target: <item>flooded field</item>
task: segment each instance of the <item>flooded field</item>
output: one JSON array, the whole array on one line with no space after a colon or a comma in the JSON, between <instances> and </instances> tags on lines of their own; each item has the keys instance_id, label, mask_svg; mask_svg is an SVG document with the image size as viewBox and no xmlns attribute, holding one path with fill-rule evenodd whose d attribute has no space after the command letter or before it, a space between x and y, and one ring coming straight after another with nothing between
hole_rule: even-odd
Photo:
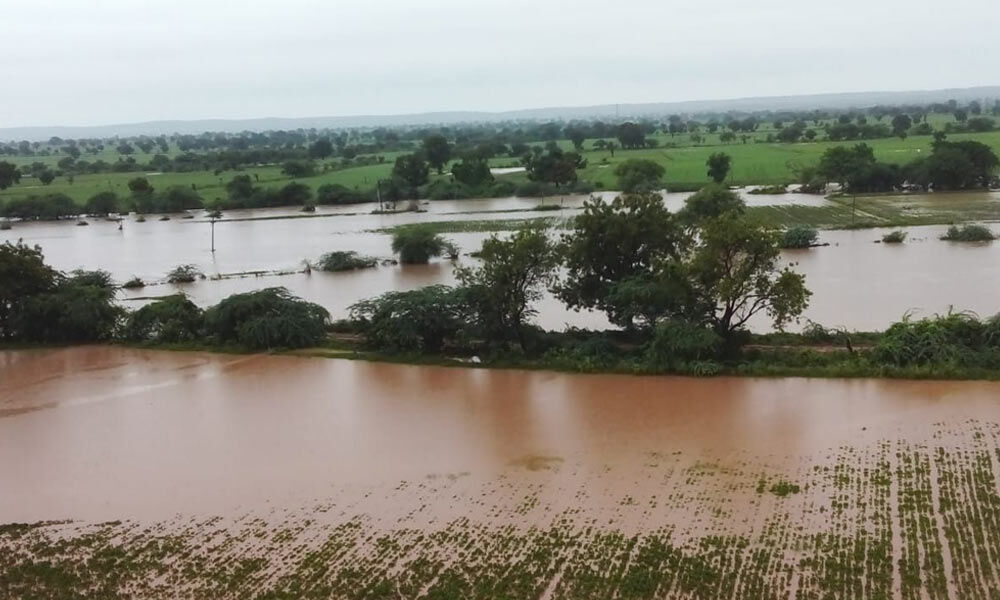
<instances>
[{"instance_id":1,"label":"flooded field","mask_svg":"<svg viewBox=\"0 0 1000 600\"><path fill-rule=\"evenodd\" d=\"M519 198L436 201L423 206L428 212L379 215L368 214L376 205L320 207L316 218L273 218L302 216L291 209L231 211L215 226L216 253L210 252L210 224L199 219L138 222L128 220L122 232L116 223L94 220L89 227L76 227L70 222L17 224L13 230L0 232L0 241L20 239L43 246L47 261L62 270L106 268L119 282L137 276L148 282L162 281L168 270L182 263L196 264L208 275L280 270L293 273L281 276L250 276L219 281L202 281L182 286L156 285L121 293L131 307L143 301L127 301L185 291L199 304L209 305L233 293L279 285L328 308L336 318L345 316L347 307L361 299L385 292L454 281L450 262L420 266L385 266L356 273L295 273L327 251L348 250L389 258L391 237L372 230L423 221L500 219L521 219L545 216L565 219L577 213L586 196L539 199ZM909 227L911 239L901 246L874 244L884 230L822 231L819 238L829 246L785 253L784 258L807 276L807 284L814 293L804 317L823 324L861 330L882 329L908 311L918 315L946 312L950 307L990 315L998 310L1000 279L992 275L1000 259L1000 244L965 244L938 241L943 226ZM541 303L537 324L557 331L569 326L603 328L609 324L602 314L569 311L549 296ZM751 205L828 202L813 196L788 194L776 196L745 196ZM965 202L959 194L941 195L941 199L894 197L886 202L911 202L914 211L929 211L943 202ZM465 253L478 249L486 233L446 233ZM666 194L665 203L676 211L688 194ZM539 212L532 209L542 204L562 204L565 210ZM766 331L768 325L761 320L753 328Z\"/></svg>"},{"instance_id":2,"label":"flooded field","mask_svg":"<svg viewBox=\"0 0 1000 600\"><path fill-rule=\"evenodd\" d=\"M1000 405L1000 384L981 382L640 377L424 367L280 356L239 356L94 348L0 352L0 524L0 597L73 597L73 592L102 597L296 598L303 597L388 598L989 598L1000 581Z\"/></svg>"}]
</instances>

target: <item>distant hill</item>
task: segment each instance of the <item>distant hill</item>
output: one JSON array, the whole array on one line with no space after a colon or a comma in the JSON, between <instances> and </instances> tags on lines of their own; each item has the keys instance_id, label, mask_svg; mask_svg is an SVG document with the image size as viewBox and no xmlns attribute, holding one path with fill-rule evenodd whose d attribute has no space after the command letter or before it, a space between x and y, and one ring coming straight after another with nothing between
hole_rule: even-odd
<instances>
[{"instance_id":1,"label":"distant hill","mask_svg":"<svg viewBox=\"0 0 1000 600\"><path fill-rule=\"evenodd\" d=\"M464 122L487 122L657 116L679 113L691 114L733 111L831 109L864 108L878 105L917 104L955 100L961 103L969 101L1000 98L1000 86L931 90L834 93L825 94L683 101L679 102L537 108L498 112L479 112L471 111L422 113L416 114L324 117L184 120L168 120L94 126L39 126L0 128L0 140L46 140L53 136L71 138L175 134L198 134L206 131L227 132L286 130L305 128L336 128L452 124Z\"/></svg>"}]
</instances>

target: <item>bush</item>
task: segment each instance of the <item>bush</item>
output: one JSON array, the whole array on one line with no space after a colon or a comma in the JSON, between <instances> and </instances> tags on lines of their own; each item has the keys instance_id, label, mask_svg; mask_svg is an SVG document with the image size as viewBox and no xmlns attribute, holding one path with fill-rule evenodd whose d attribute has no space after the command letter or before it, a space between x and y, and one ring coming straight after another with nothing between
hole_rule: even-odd
<instances>
[{"instance_id":1,"label":"bush","mask_svg":"<svg viewBox=\"0 0 1000 600\"><path fill-rule=\"evenodd\" d=\"M803 226L794 226L784 231L780 244L781 248L790 249L796 249L809 248L816 244L818 237L818 233L816 229Z\"/></svg>"},{"instance_id":2,"label":"bush","mask_svg":"<svg viewBox=\"0 0 1000 600\"><path fill-rule=\"evenodd\" d=\"M324 254L318 261L317 266L320 270L333 272L353 270L375 267L378 262L376 258L359 255L353 251L334 251Z\"/></svg>"},{"instance_id":3,"label":"bush","mask_svg":"<svg viewBox=\"0 0 1000 600\"><path fill-rule=\"evenodd\" d=\"M400 292L388 292L375 298L363 300L349 307L350 318L356 322L366 338L366 342L373 347L391 352L408 351L436 352L441 350L445 344L461 337L470 319L463 292L445 285L434 285L415 290Z\"/></svg>"},{"instance_id":4,"label":"bush","mask_svg":"<svg viewBox=\"0 0 1000 600\"><path fill-rule=\"evenodd\" d=\"M176 294L161 299L142 307L128 316L122 331L122 338L129 341L172 342L185 342L198 339L204 315L201 310L183 294Z\"/></svg>"},{"instance_id":5,"label":"bush","mask_svg":"<svg viewBox=\"0 0 1000 600\"><path fill-rule=\"evenodd\" d=\"M143 280L137 276L132 277L121 286L126 289L134 289L146 287Z\"/></svg>"},{"instance_id":6,"label":"bush","mask_svg":"<svg viewBox=\"0 0 1000 600\"><path fill-rule=\"evenodd\" d=\"M282 165L282 173L290 177L308 177L316 174L316 166L314 162L310 160L287 160Z\"/></svg>"},{"instance_id":7,"label":"bush","mask_svg":"<svg viewBox=\"0 0 1000 600\"><path fill-rule=\"evenodd\" d=\"M90 342L110 339L117 331L124 311L114 303L115 289L109 284L110 278L105 272L89 272L79 271L67 278L63 278L51 292L43 293L29 297L14 316L14 330L18 332L20 339L37 342Z\"/></svg>"},{"instance_id":8,"label":"bush","mask_svg":"<svg viewBox=\"0 0 1000 600\"><path fill-rule=\"evenodd\" d=\"M408 264L416 264L427 263L431 257L441 256L448 248L447 241L428 227L420 225L415 225L397 229L393 235L392 244L392 251L400 255L400 262Z\"/></svg>"},{"instance_id":9,"label":"bush","mask_svg":"<svg viewBox=\"0 0 1000 600\"><path fill-rule=\"evenodd\" d=\"M997 238L994 233L986 226L975 224L968 224L960 227L954 225L950 226L946 233L939 239L950 241L972 242L991 241Z\"/></svg>"},{"instance_id":10,"label":"bush","mask_svg":"<svg viewBox=\"0 0 1000 600\"><path fill-rule=\"evenodd\" d=\"M323 307L291 295L285 288L276 287L230 296L206 311L204 315L205 331L217 341L224 343L237 343L249 349L298 348L320 344L326 337L325 327L329 319L329 314Z\"/></svg>"},{"instance_id":11,"label":"bush","mask_svg":"<svg viewBox=\"0 0 1000 600\"><path fill-rule=\"evenodd\" d=\"M944 365L991 367L1000 364L1000 317L994 317L984 322L969 313L950 313L943 316L937 316L913 321L907 317L889 327L879 339L872 350L872 357L877 363L896 366Z\"/></svg>"},{"instance_id":12,"label":"bush","mask_svg":"<svg viewBox=\"0 0 1000 600\"><path fill-rule=\"evenodd\" d=\"M685 363L710 360L719 356L723 346L723 339L715 332L706 326L682 320L670 319L657 324L654 329L653 338L647 348L646 356L649 363L658 368L677 368Z\"/></svg>"},{"instance_id":13,"label":"bush","mask_svg":"<svg viewBox=\"0 0 1000 600\"><path fill-rule=\"evenodd\" d=\"M905 241L907 234L904 230L896 230L886 234L882 238L883 243L891 244L895 244L902 243Z\"/></svg>"},{"instance_id":14,"label":"bush","mask_svg":"<svg viewBox=\"0 0 1000 600\"><path fill-rule=\"evenodd\" d=\"M371 201L371 196L338 184L326 184L319 187L316 192L316 200L317 204L326 205L337 205L363 203Z\"/></svg>"},{"instance_id":15,"label":"bush","mask_svg":"<svg viewBox=\"0 0 1000 600\"><path fill-rule=\"evenodd\" d=\"M187 264L176 266L167 275L167 282L173 284L194 282L198 277L203 277L203 273L195 265Z\"/></svg>"}]
</instances>

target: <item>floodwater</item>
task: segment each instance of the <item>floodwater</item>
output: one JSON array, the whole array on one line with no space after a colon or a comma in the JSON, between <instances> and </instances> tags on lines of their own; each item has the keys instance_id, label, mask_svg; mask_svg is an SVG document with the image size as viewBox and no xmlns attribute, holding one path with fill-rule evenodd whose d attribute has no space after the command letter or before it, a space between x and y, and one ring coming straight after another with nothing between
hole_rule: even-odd
<instances>
[{"instance_id":1,"label":"floodwater","mask_svg":"<svg viewBox=\"0 0 1000 600\"><path fill-rule=\"evenodd\" d=\"M88 227L75 227L72 222L16 224L13 230L0 232L0 241L20 238L42 247L49 262L61 270L106 268L119 282L137 276L148 282L162 282L167 271L180 264L196 264L208 275L263 271L296 271L329 250L348 250L388 258L391 254L389 236L371 230L424 221L499 219L528 219L541 216L566 218L578 213L586 195L543 199L513 198L437 201L422 205L427 212L371 215L374 205L317 208L319 217L278 219L272 217L301 215L288 209L230 211L215 227L216 253L210 252L211 225L199 219L158 221L154 217L142 224L127 219L123 232L113 223L93 219ZM908 312L920 315L946 312L951 307L990 316L1000 308L1000 279L993 274L1000 261L1000 244L968 244L943 242L937 239L944 227L914 227L906 244L896 246L875 244L884 230L822 231L819 240L831 246L783 253L784 261L806 275L809 288L814 292L804 317L821 324L859 330L882 329ZM173 286L164 284L123 291L121 297L134 307L145 300L128 300L184 291L200 304L209 305L233 293L280 285L329 309L335 318L346 316L346 308L361 299L392 290L406 290L430 284L455 282L449 261L422 266L385 266L353 273L297 273L279 276L254 276ZM601 313L570 311L549 295L540 302L537 324L556 331L568 326L599 328L610 326ZM813 196L790 194L775 196L745 196L750 204L815 204L827 201ZM466 253L478 249L486 233L445 234ZM679 208L688 194L666 194L665 203L673 210ZM562 204L562 211L533 211L539 204ZM752 322L753 329L767 331L769 323L763 318Z\"/></svg>"},{"instance_id":2,"label":"floodwater","mask_svg":"<svg viewBox=\"0 0 1000 600\"><path fill-rule=\"evenodd\" d=\"M97 347L0 352L0 522L72 518L168 517L176 513L209 514L307 501L439 474L466 473L481 481L503 477L515 465L573 464L570 482L581 483L608 467L630 477L650 453L724 462L748 455L775 465L794 464L846 444L863 444L903 432L910 437L929 435L938 421L997 420L1000 383L648 377L412 366L289 356L238 356Z\"/></svg>"},{"instance_id":3,"label":"floodwater","mask_svg":"<svg viewBox=\"0 0 1000 600\"><path fill-rule=\"evenodd\" d=\"M455 589L478 589L478 597L568 600L584 597L690 598L800 597L989 598L995 589L1000 497L1000 383L915 381L649 377L431 367L291 356L234 356L95 347L0 352L0 526L0 538L0 568L7 576L0 597L83 596L97 588L146 598L298 596L361 598L376 584L400 597L455 597ZM44 577L49 572L80 574L76 577Z\"/></svg>"}]
</instances>

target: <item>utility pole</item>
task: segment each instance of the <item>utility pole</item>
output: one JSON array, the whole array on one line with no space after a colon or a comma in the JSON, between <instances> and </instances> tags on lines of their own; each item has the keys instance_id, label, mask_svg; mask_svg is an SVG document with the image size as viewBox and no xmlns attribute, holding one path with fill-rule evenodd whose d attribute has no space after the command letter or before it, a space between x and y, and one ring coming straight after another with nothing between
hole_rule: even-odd
<instances>
[{"instance_id":1,"label":"utility pole","mask_svg":"<svg viewBox=\"0 0 1000 600\"><path fill-rule=\"evenodd\" d=\"M210 218L211 232L211 251L214 255L215 251L215 246L214 241L215 237L214 232L215 228L215 224L218 219L217 213L212 213L209 218Z\"/></svg>"}]
</instances>

